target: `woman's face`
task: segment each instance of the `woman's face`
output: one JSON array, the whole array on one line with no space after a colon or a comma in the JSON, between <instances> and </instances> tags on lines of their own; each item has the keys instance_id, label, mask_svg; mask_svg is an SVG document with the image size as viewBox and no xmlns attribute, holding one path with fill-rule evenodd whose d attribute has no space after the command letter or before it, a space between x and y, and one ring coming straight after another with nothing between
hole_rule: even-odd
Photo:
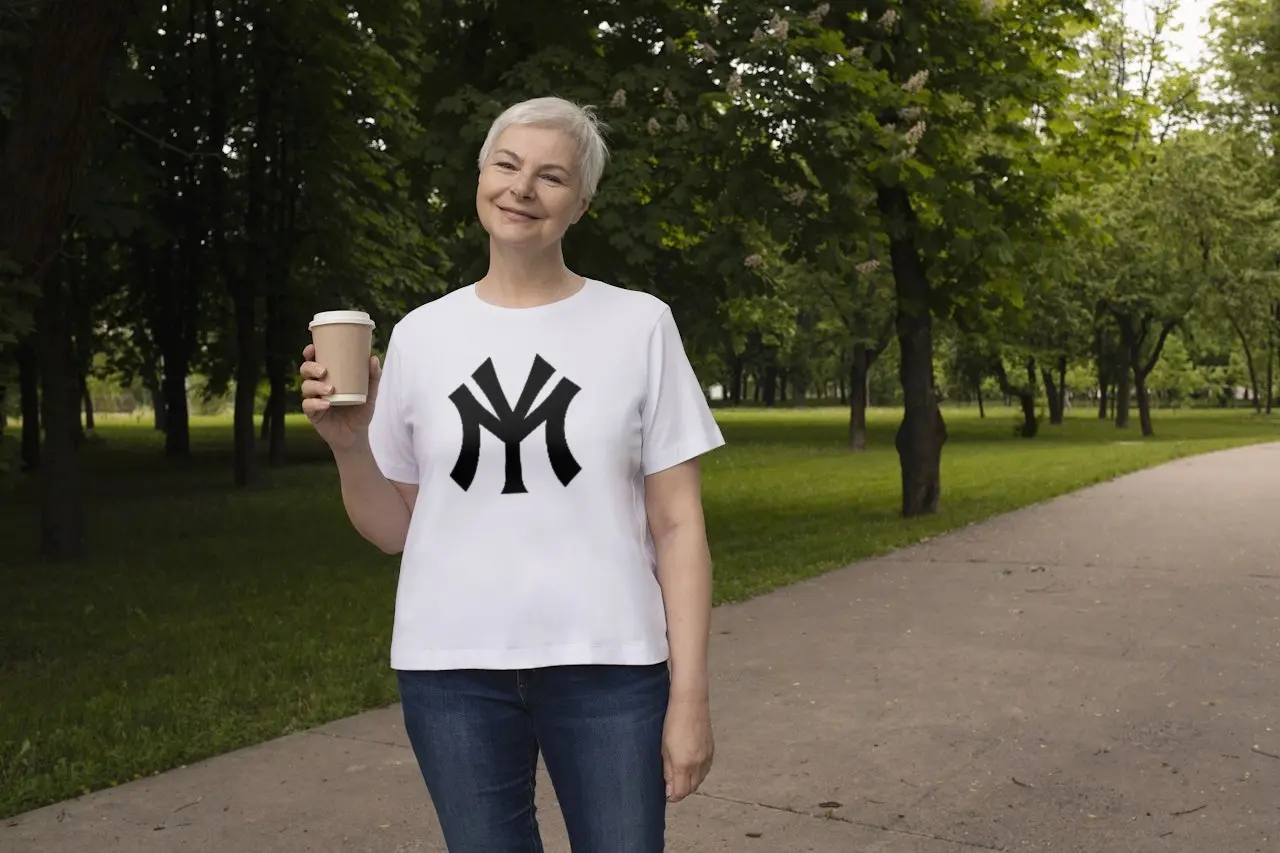
<instances>
[{"instance_id":1,"label":"woman's face","mask_svg":"<svg viewBox=\"0 0 1280 853\"><path fill-rule=\"evenodd\" d=\"M480 221L495 242L515 247L542 249L561 240L569 227L576 223L587 210L588 203L582 196L581 178L573 139L561 131L530 125L512 125L501 133L480 173L476 201Z\"/></svg>"}]
</instances>

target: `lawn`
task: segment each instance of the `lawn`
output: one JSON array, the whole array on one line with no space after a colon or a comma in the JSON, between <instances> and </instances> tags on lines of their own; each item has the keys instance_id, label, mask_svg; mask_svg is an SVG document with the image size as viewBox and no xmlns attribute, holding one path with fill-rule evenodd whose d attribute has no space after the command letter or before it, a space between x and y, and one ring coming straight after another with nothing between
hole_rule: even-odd
<instances>
[{"instance_id":1,"label":"lawn","mask_svg":"<svg viewBox=\"0 0 1280 853\"><path fill-rule=\"evenodd\" d=\"M332 467L304 421L291 422L291 466L268 472L264 488L241 494L229 488L228 421L200 420L193 429L194 459L174 467L160 457L157 434L139 424L107 423L86 451L91 560L72 566L43 565L33 556L37 523L30 484L0 496L0 535L8 546L0 570L7 616L0 626L0 817L115 784L397 700L387 660L396 564L357 538L345 520ZM1245 411L1156 413L1157 438L1145 440L1083 414L1031 441L1013 438L1014 411L995 407L983 421L971 411L948 411L950 438L944 453L942 513L910 522L899 517L899 476L892 438L897 412L872 413L872 451L854 456L844 451L845 416L837 410L718 411L729 445L705 462L705 503L716 568L716 601L740 600L909 542L1176 457L1265 440L1280 440L1280 423Z\"/></svg>"}]
</instances>

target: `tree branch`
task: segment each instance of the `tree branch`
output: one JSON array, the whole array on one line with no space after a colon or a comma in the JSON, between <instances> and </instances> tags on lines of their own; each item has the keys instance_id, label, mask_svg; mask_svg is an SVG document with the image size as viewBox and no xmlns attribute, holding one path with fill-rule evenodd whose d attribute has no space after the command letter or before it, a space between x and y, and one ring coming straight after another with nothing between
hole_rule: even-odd
<instances>
[{"instance_id":1,"label":"tree branch","mask_svg":"<svg viewBox=\"0 0 1280 853\"><path fill-rule=\"evenodd\" d=\"M224 156L219 152L189 152L167 141L155 136L106 107L102 111L110 120L123 126L139 136L163 149L171 151L189 160L204 157L210 157L215 159L222 160Z\"/></svg>"},{"instance_id":2,"label":"tree branch","mask_svg":"<svg viewBox=\"0 0 1280 853\"><path fill-rule=\"evenodd\" d=\"M852 322L841 307L834 292L823 282L821 276L814 276L815 280L818 287L828 299L841 320L848 330L850 335L856 337L856 331Z\"/></svg>"},{"instance_id":3,"label":"tree branch","mask_svg":"<svg viewBox=\"0 0 1280 853\"><path fill-rule=\"evenodd\" d=\"M1179 324L1181 320L1166 320L1163 324L1153 351L1150 358L1142 368L1141 376L1144 380L1155 367L1164 346L1169 335Z\"/></svg>"},{"instance_id":4,"label":"tree branch","mask_svg":"<svg viewBox=\"0 0 1280 853\"><path fill-rule=\"evenodd\" d=\"M874 357L879 357L889 345L892 339L895 325L894 321L895 319L891 312L883 324L880 333L877 337L874 352Z\"/></svg>"}]
</instances>

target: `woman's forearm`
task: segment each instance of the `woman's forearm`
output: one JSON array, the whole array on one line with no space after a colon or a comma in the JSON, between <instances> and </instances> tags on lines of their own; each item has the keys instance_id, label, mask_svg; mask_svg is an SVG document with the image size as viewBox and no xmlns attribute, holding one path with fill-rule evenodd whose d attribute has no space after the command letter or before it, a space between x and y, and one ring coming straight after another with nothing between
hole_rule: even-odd
<instances>
[{"instance_id":1,"label":"woman's forearm","mask_svg":"<svg viewBox=\"0 0 1280 853\"><path fill-rule=\"evenodd\" d=\"M704 527L699 513L699 518L677 524L655 538L658 578L661 588L666 615L671 674L671 701L706 701L708 697L708 647L710 627L712 566Z\"/></svg>"},{"instance_id":2,"label":"woman's forearm","mask_svg":"<svg viewBox=\"0 0 1280 853\"><path fill-rule=\"evenodd\" d=\"M343 503L351 522L360 535L388 554L403 552L411 517L411 509L394 484L384 477L379 468L368 443L364 441L334 454L340 478Z\"/></svg>"}]
</instances>

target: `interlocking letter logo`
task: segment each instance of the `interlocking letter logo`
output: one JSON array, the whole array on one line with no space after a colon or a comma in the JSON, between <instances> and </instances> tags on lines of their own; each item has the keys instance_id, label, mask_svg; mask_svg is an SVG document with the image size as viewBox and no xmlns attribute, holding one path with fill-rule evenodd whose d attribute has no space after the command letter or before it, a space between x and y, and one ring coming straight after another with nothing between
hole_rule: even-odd
<instances>
[{"instance_id":1,"label":"interlocking letter logo","mask_svg":"<svg viewBox=\"0 0 1280 853\"><path fill-rule=\"evenodd\" d=\"M505 482L502 494L527 493L522 472L521 443L539 426L545 422L546 445L550 464L561 484L567 486L581 469L567 445L565 424L568 406L580 389L577 385L563 377L538 408L530 412L534 401L556 370L540 356L536 355L514 411L503 393L491 359L487 360L471 375L494 411L485 410L464 382L450 396L462 420L463 440L459 455L450 476L464 490L469 490L478 469L482 426L505 444Z\"/></svg>"}]
</instances>

